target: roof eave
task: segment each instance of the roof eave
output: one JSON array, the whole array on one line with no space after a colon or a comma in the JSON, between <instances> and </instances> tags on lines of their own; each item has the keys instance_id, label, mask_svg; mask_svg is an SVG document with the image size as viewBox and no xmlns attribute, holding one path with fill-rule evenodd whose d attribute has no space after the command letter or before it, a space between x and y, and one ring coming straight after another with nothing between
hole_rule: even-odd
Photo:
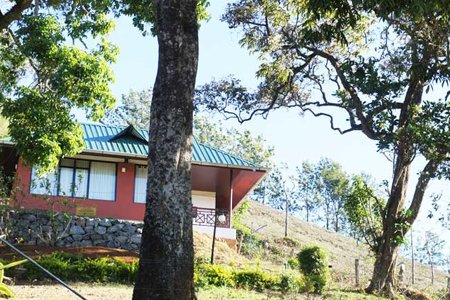
<instances>
[{"instance_id":1,"label":"roof eave","mask_svg":"<svg viewBox=\"0 0 450 300\"><path fill-rule=\"evenodd\" d=\"M12 146L13 148L15 145L15 143L11 141L4 141L0 140L0 145Z\"/></svg>"},{"instance_id":2,"label":"roof eave","mask_svg":"<svg viewBox=\"0 0 450 300\"><path fill-rule=\"evenodd\" d=\"M110 151L94 150L89 149L91 150L85 150L81 153L79 154L89 154L102 155L118 157L130 158L147 159L146 155L135 154L123 153L114 152ZM192 164L204 166L219 167L223 167L230 168L247 170L263 172L267 172L269 170L265 168L264 168L248 166L234 165L230 164L222 164L210 163L198 161L192 161Z\"/></svg>"}]
</instances>

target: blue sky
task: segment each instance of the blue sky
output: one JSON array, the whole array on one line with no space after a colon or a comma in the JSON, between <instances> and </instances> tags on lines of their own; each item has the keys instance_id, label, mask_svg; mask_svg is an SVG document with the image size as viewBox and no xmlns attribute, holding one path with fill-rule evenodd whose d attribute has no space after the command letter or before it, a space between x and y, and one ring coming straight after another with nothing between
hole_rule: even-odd
<instances>
[{"instance_id":1,"label":"blue sky","mask_svg":"<svg viewBox=\"0 0 450 300\"><path fill-rule=\"evenodd\" d=\"M304 160L317 161L322 157L328 157L340 163L347 172L352 173L366 172L379 180L391 178L391 165L385 157L376 151L376 144L358 132L350 133L343 136L331 130L327 119L315 118L309 115L301 116L297 110L280 110L270 114L267 120L259 118L241 125L234 121L228 121L225 125L241 128L247 128L256 134L262 134L268 142L275 147L275 161L280 162L285 162L293 168ZM200 42L200 52L197 85L232 74L243 81L246 86L253 87L257 84L254 74L258 66L256 58L249 55L247 51L239 46L239 32L230 30L225 23L219 21L220 15L225 9L224 1L211 1L211 20L201 25L199 38ZM143 37L139 31L132 26L131 18L122 18L117 21L116 30L111 35L111 40L119 46L121 51L117 63L113 67L115 73L116 81L112 88L117 98L131 89L140 90L151 87L154 81L157 69L157 40L151 36ZM449 194L445 192L450 183L446 182L433 182L430 187L430 192L437 192L444 191L444 195L447 199ZM423 216L428 210L426 206L422 209L421 221L417 228L436 227ZM416 175L410 180L415 183ZM413 173L418 173L417 167Z\"/></svg>"}]
</instances>

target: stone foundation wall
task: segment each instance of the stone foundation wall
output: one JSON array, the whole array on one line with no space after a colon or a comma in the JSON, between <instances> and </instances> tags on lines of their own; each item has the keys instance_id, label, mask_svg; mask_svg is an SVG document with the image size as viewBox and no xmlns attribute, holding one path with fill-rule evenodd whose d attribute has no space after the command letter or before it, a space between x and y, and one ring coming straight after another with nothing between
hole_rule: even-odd
<instances>
[{"instance_id":1,"label":"stone foundation wall","mask_svg":"<svg viewBox=\"0 0 450 300\"><path fill-rule=\"evenodd\" d=\"M139 251L140 245L143 223L104 218L96 218L73 216L59 214L53 217L48 213L37 211L11 211L8 216L4 220L1 230L5 233L10 241L30 245L46 245L50 244L61 247L70 246L101 246L115 248L120 248Z\"/></svg>"}]
</instances>

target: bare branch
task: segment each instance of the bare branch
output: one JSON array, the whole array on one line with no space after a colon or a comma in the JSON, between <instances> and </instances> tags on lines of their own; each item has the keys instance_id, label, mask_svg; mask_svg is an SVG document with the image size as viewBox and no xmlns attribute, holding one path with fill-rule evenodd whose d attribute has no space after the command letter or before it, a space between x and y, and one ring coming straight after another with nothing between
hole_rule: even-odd
<instances>
[{"instance_id":1,"label":"bare branch","mask_svg":"<svg viewBox=\"0 0 450 300\"><path fill-rule=\"evenodd\" d=\"M355 107L356 112L356 116L361 124L361 129L364 134L371 139L377 140L379 137L373 130L367 122L366 118L363 112L363 104L357 93L353 87L347 79L336 58L330 54L326 52L316 48L307 46L305 48L323 58L331 64L336 72L338 77L342 84L344 88L349 94L352 100Z\"/></svg>"},{"instance_id":2,"label":"bare branch","mask_svg":"<svg viewBox=\"0 0 450 300\"><path fill-rule=\"evenodd\" d=\"M307 107L300 106L300 109L305 112L309 112L315 116L315 117L324 116L328 118L329 118L330 124L331 129L332 129L339 132L342 135L353 131L360 130L360 126L358 125L353 126L350 128L344 130L334 125L334 120L332 115L326 113L320 112L319 113L315 112L310 108L305 108Z\"/></svg>"}]
</instances>

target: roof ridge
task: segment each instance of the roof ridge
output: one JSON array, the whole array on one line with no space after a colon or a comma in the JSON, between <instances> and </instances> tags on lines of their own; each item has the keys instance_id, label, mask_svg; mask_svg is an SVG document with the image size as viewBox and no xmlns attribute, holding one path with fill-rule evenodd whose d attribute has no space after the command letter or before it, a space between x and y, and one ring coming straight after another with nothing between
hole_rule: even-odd
<instances>
[{"instance_id":1,"label":"roof ridge","mask_svg":"<svg viewBox=\"0 0 450 300\"><path fill-rule=\"evenodd\" d=\"M96 126L106 127L121 128L125 129L128 126L124 125L111 125L95 122L77 122L81 125Z\"/></svg>"}]
</instances>

